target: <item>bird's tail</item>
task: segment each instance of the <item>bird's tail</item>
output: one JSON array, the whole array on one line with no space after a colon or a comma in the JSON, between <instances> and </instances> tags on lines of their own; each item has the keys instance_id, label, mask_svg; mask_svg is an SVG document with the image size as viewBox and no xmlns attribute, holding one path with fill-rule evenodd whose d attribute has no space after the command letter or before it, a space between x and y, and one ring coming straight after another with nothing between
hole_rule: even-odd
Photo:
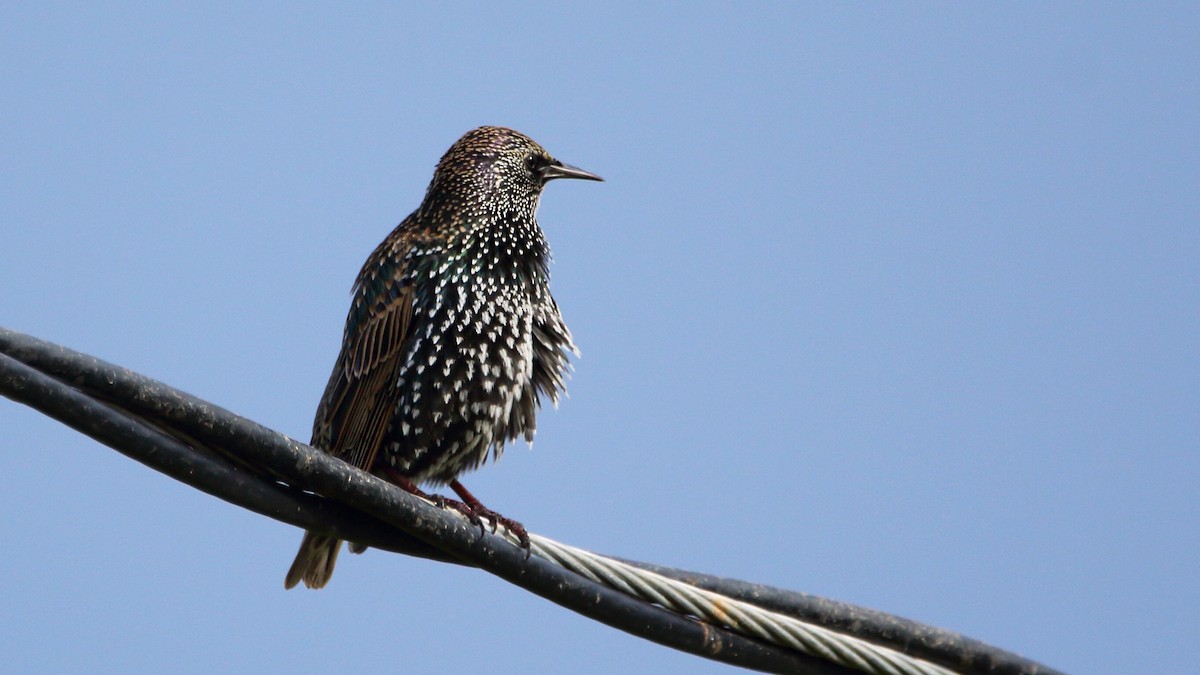
<instances>
[{"instance_id":1,"label":"bird's tail","mask_svg":"<svg viewBox=\"0 0 1200 675\"><path fill-rule=\"evenodd\" d=\"M285 578L285 589L291 589L302 580L306 587L318 589L324 587L331 578L342 541L333 537L306 531L298 552Z\"/></svg>"}]
</instances>

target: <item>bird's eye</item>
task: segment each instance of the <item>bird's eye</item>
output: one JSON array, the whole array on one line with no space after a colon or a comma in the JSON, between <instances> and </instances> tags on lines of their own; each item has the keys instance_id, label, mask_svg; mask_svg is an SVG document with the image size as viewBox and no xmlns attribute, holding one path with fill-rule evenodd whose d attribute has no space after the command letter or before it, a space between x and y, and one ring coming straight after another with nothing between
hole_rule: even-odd
<instances>
[{"instance_id":1,"label":"bird's eye","mask_svg":"<svg viewBox=\"0 0 1200 675\"><path fill-rule=\"evenodd\" d=\"M532 173L536 174L542 165L542 158L536 154L531 154L526 159L526 168Z\"/></svg>"}]
</instances>

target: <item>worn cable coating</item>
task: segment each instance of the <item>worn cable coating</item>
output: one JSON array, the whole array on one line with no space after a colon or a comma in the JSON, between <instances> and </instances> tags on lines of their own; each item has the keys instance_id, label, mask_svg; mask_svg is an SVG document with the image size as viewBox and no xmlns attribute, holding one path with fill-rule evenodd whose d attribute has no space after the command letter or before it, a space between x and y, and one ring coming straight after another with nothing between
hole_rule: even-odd
<instances>
[{"instance_id":1,"label":"worn cable coating","mask_svg":"<svg viewBox=\"0 0 1200 675\"><path fill-rule=\"evenodd\" d=\"M772 672L847 673L850 669L881 673L986 673L1028 675L1057 672L1036 663L958 635L869 610L798 593L723 578L600 556L534 536L535 556L525 560L524 552L496 535L483 536L456 513L444 511L296 441L152 379L56 345L0 327L0 394L39 410L153 468L218 497L279 520L389 550L478 567L594 619L667 646L739 666Z\"/></svg>"}]
</instances>

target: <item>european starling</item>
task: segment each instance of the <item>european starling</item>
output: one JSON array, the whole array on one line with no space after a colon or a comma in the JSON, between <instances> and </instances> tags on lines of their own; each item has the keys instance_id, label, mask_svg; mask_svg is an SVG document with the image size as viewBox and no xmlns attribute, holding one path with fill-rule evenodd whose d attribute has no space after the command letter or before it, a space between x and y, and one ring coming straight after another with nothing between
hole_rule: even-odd
<instances>
[{"instance_id":1,"label":"european starling","mask_svg":"<svg viewBox=\"0 0 1200 675\"><path fill-rule=\"evenodd\" d=\"M602 180L598 176L558 161L526 135L502 127L482 127L466 133L442 156L420 207L398 225L367 259L356 280L339 356L316 413L311 445L365 470L379 473L419 495L416 483L450 484L467 504L453 502L478 520L479 514L511 523L484 508L457 482L457 476L501 455L506 443L521 437L532 443L540 395L555 403L563 389L569 354L578 352L548 287L550 250L534 216L545 184L555 178ZM285 586L323 587L331 577L341 541L309 530L286 577Z\"/></svg>"}]
</instances>

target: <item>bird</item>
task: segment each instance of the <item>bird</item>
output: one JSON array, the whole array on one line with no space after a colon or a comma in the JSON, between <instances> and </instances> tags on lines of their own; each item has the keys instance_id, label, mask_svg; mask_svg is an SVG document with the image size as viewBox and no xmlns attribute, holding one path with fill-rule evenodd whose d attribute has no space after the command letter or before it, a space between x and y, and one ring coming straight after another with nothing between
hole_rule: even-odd
<instances>
[{"instance_id":1,"label":"bird","mask_svg":"<svg viewBox=\"0 0 1200 675\"><path fill-rule=\"evenodd\" d=\"M315 415L311 446L360 468L381 475L409 491L428 498L417 484L449 485L464 502L435 496L433 502L456 507L478 524L482 515L509 527L529 546L523 526L483 507L457 480L460 475L502 455L505 445L521 437L532 444L542 397L557 407L576 347L549 287L551 250L535 216L544 186L553 179L604 180L597 175L557 160L527 135L501 126L482 126L463 135L442 155L420 205L373 250L355 280L339 353ZM288 590L302 581L309 588L323 588L330 579L342 542L335 537L307 530L284 583Z\"/></svg>"}]
</instances>

